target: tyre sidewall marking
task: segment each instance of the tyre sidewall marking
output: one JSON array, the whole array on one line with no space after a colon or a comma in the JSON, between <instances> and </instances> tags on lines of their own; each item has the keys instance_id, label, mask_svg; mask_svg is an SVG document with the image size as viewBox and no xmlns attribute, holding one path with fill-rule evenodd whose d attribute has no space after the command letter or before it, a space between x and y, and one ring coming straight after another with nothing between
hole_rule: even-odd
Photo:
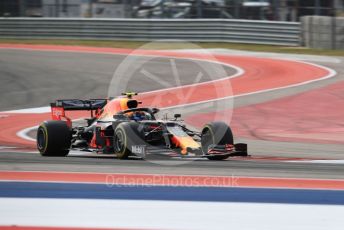
<instances>
[{"instance_id":1,"label":"tyre sidewall marking","mask_svg":"<svg viewBox=\"0 0 344 230\"><path fill-rule=\"evenodd\" d=\"M215 136L213 131L211 127L212 126L206 125L205 128L209 128L208 129L210 132L212 137L212 141L214 145L215 143Z\"/></svg>"},{"instance_id":2,"label":"tyre sidewall marking","mask_svg":"<svg viewBox=\"0 0 344 230\"><path fill-rule=\"evenodd\" d=\"M123 142L124 146L123 150L120 154L121 156L124 155L127 148L127 141L126 134L124 130L124 129L121 128L123 127L119 127L118 129L119 133L120 131L123 137Z\"/></svg>"},{"instance_id":3,"label":"tyre sidewall marking","mask_svg":"<svg viewBox=\"0 0 344 230\"><path fill-rule=\"evenodd\" d=\"M48 145L48 133L47 128L44 123L41 125L41 126L44 131L43 134L44 134L44 138L45 142L44 147L42 151L43 152L45 153L47 149Z\"/></svg>"}]
</instances>

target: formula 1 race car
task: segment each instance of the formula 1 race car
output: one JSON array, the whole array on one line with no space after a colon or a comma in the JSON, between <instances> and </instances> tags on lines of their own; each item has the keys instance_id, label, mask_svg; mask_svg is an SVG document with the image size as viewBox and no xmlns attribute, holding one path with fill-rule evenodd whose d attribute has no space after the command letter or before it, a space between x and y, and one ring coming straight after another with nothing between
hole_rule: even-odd
<instances>
[{"instance_id":1,"label":"formula 1 race car","mask_svg":"<svg viewBox=\"0 0 344 230\"><path fill-rule=\"evenodd\" d=\"M158 120L154 117L160 110L156 108L148 108L138 107L142 103L132 98L138 93L124 93L121 97L110 99L100 99L80 100L76 99L58 100L54 103L51 103L51 108L52 120L43 122L39 127L37 133L37 147L42 156L66 156L71 149L85 151L89 151L106 154L113 154L120 159L124 159L133 156L144 158L160 154L172 157L195 157L193 158L205 157L211 160L222 160L232 156L247 156L247 145L242 143L234 144L232 132L229 126L223 122L212 122L205 125L201 132L198 132L188 129L180 118L181 114L175 114L173 119ZM86 119L87 124L81 126L73 125L71 120L64 112L72 110L86 110L91 112L90 118Z\"/></svg>"}]
</instances>

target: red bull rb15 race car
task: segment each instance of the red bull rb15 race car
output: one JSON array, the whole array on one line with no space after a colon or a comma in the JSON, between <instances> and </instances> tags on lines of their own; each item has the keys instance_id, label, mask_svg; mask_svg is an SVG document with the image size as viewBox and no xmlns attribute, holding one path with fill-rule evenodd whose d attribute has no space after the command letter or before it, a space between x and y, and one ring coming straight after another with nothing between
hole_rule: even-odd
<instances>
[{"instance_id":1,"label":"red bull rb15 race car","mask_svg":"<svg viewBox=\"0 0 344 230\"><path fill-rule=\"evenodd\" d=\"M70 150L88 151L95 152L102 154L113 154L120 159L124 159L131 157L147 158L151 156L161 155L173 157L192 158L207 158L210 160L223 160L233 156L247 156L247 145L243 143L234 144L232 131L226 123L222 122L211 122L205 125L201 131L193 131L188 128L180 118L181 114L175 114L173 119L156 120L156 115L160 110L156 108L150 108L140 107L141 102L135 99L136 93L124 93L121 97L110 99L94 99L86 100L70 99L58 100L51 104L51 108L52 120L45 121L38 127L37 136L37 148L42 156L67 156ZM90 117L86 119L85 125L75 125L70 118L66 116L66 111L74 111L77 110L83 110L90 111Z\"/></svg>"}]
</instances>

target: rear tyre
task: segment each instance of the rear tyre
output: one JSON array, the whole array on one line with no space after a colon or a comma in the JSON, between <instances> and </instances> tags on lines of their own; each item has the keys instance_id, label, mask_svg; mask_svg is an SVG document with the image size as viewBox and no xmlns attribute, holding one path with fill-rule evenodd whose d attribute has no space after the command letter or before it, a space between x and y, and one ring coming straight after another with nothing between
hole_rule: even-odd
<instances>
[{"instance_id":1,"label":"rear tyre","mask_svg":"<svg viewBox=\"0 0 344 230\"><path fill-rule=\"evenodd\" d=\"M37 148L42 156L64 156L68 155L71 144L71 137L72 139L71 131L66 122L62 121L44 121L39 127L37 131Z\"/></svg>"},{"instance_id":2,"label":"rear tyre","mask_svg":"<svg viewBox=\"0 0 344 230\"><path fill-rule=\"evenodd\" d=\"M114 135L114 140L113 144L115 155L116 153L117 158L122 159L127 159L131 154L132 156L132 146L135 145L145 145L143 133L139 131L140 128L138 123L134 122L124 122L126 123L121 123L115 128Z\"/></svg>"},{"instance_id":3,"label":"rear tyre","mask_svg":"<svg viewBox=\"0 0 344 230\"><path fill-rule=\"evenodd\" d=\"M210 145L223 145L230 144L232 145L234 143L233 136L231 129L226 123L222 122L212 122L206 125L205 125L202 131L201 142L202 150L204 154L208 154L208 149ZM223 160L228 158L228 156L215 155L206 157L210 160Z\"/></svg>"}]
</instances>

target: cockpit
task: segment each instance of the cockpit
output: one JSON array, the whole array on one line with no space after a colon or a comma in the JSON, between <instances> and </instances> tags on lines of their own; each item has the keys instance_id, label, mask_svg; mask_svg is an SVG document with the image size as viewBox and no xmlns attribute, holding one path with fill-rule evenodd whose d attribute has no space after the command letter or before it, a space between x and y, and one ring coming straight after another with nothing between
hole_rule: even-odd
<instances>
[{"instance_id":1,"label":"cockpit","mask_svg":"<svg viewBox=\"0 0 344 230\"><path fill-rule=\"evenodd\" d=\"M144 111L134 111L127 115L130 120L140 121L145 120L153 120L153 116L148 112Z\"/></svg>"},{"instance_id":2,"label":"cockpit","mask_svg":"<svg viewBox=\"0 0 344 230\"><path fill-rule=\"evenodd\" d=\"M132 108L134 109L130 109L119 112L113 117L116 119L127 119L136 121L151 120L156 120L154 114L156 114L159 110L155 108Z\"/></svg>"}]
</instances>

